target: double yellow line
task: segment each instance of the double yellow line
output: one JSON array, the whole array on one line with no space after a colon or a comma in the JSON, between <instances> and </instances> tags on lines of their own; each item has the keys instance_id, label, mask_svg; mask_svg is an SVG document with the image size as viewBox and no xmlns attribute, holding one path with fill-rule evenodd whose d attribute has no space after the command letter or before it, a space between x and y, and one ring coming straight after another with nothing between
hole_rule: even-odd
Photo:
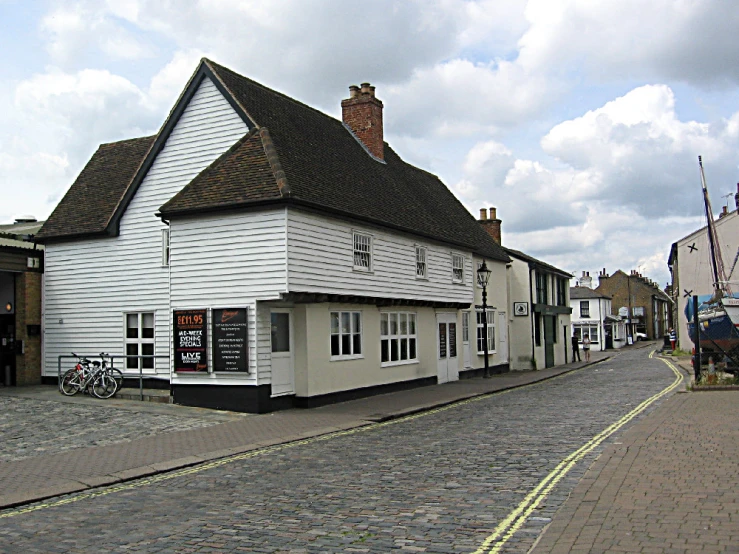
<instances>
[{"instance_id":1,"label":"double yellow line","mask_svg":"<svg viewBox=\"0 0 739 554\"><path fill-rule=\"evenodd\" d=\"M573 468L575 464L597 447L605 440L637 416L653 403L671 392L680 385L683 380L683 374L667 359L659 358L669 366L676 376L675 381L668 387L643 402L627 414L594 437L559 463L552 472L545 477L524 499L495 529L472 554L496 554L521 527L532 513L541 503L564 476ZM653 358L653 350L648 357Z\"/></svg>"}]
</instances>

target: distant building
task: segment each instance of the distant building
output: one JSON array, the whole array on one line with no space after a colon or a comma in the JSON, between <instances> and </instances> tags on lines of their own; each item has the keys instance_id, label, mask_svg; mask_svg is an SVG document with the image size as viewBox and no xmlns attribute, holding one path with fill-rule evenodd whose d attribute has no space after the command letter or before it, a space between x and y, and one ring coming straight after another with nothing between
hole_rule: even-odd
<instances>
[{"instance_id":1,"label":"distant building","mask_svg":"<svg viewBox=\"0 0 739 554\"><path fill-rule=\"evenodd\" d=\"M30 216L17 219L14 224L0 225L0 383L6 386L37 384L41 382L41 359L42 339L41 334L42 312L43 247L33 244L32 239L43 223Z\"/></svg>"},{"instance_id":2,"label":"distant building","mask_svg":"<svg viewBox=\"0 0 739 554\"><path fill-rule=\"evenodd\" d=\"M592 350L603 350L623 347L626 343L626 323L621 317L612 313L612 301L611 297L595 290L588 286L583 285L570 288L570 305L572 309L572 319L573 335L577 337L580 344L586 335L590 338ZM579 283L592 283L592 278L584 271Z\"/></svg>"},{"instance_id":3,"label":"distant building","mask_svg":"<svg viewBox=\"0 0 739 554\"><path fill-rule=\"evenodd\" d=\"M662 339L669 329L672 306L673 302L669 296L659 288L658 284L632 270L628 275L620 269L609 276L604 269L599 275L599 286L595 290L600 293L611 297L613 306L627 321L627 335L635 339L637 333L644 333L649 340Z\"/></svg>"},{"instance_id":4,"label":"distant building","mask_svg":"<svg viewBox=\"0 0 739 554\"><path fill-rule=\"evenodd\" d=\"M521 370L540 369L568 363L570 343L570 311L568 293L571 274L522 252L509 248L503 248L511 259L507 271L510 336L510 370ZM497 218L496 208L490 208L489 215L485 209L481 209L479 222L497 243L501 243L501 220Z\"/></svg>"},{"instance_id":5,"label":"distant building","mask_svg":"<svg viewBox=\"0 0 739 554\"><path fill-rule=\"evenodd\" d=\"M678 346L685 351L691 349L693 344L688 332L685 310L686 303L695 295L710 295L714 293L707 230L705 226L672 244L668 260L672 278L671 290L674 303L673 319L678 338ZM736 210L729 212L725 207L715 224L717 236L723 259L728 280L732 284L734 293L739 291L739 183L735 199Z\"/></svg>"}]
</instances>

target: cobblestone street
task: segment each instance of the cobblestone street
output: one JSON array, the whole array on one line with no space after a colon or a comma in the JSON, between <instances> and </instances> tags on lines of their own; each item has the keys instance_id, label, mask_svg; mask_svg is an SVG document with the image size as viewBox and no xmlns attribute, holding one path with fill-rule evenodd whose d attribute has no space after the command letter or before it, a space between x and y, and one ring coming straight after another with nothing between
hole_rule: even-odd
<instances>
[{"instance_id":1,"label":"cobblestone street","mask_svg":"<svg viewBox=\"0 0 739 554\"><path fill-rule=\"evenodd\" d=\"M92 405L74 404L5 396L0 396L0 413L4 414L0 426L0 461L13 461L40 455L61 452L77 448L119 443L167 432L211 426L219 422L208 417L176 416L117 409L98 402Z\"/></svg>"},{"instance_id":2,"label":"cobblestone street","mask_svg":"<svg viewBox=\"0 0 739 554\"><path fill-rule=\"evenodd\" d=\"M561 461L644 401L675 381L675 374L661 361L649 358L647 349L623 351L610 360L558 378L398 420L347 431L333 438L316 438L233 461L182 471L173 475L136 481L76 497L79 501L58 505L54 499L45 501L42 510L3 517L0 532L0 551L49 552L334 552L475 552L490 534ZM614 442L626 426L580 460L553 489L517 532L502 547L501 552L527 552L604 446ZM163 420L149 423L164 426L173 424Z\"/></svg>"}]
</instances>

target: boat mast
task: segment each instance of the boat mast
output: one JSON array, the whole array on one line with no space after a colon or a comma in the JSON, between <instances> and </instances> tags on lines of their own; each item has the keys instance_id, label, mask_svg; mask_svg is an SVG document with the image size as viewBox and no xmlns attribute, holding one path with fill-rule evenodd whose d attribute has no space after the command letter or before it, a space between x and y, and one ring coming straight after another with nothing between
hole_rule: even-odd
<instances>
[{"instance_id":1,"label":"boat mast","mask_svg":"<svg viewBox=\"0 0 739 554\"><path fill-rule=\"evenodd\" d=\"M718 301L723 295L724 290L726 286L726 280L724 266L718 242L713 215L707 189L702 161L702 157L698 155L704 201L711 258L713 276L714 278L714 300Z\"/></svg>"}]
</instances>

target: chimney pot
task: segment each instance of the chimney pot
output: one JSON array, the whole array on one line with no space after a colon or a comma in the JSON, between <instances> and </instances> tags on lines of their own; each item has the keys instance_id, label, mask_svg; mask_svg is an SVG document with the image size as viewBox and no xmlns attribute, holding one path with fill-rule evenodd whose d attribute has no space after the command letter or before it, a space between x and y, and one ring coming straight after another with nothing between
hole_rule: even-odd
<instances>
[{"instance_id":1,"label":"chimney pot","mask_svg":"<svg viewBox=\"0 0 739 554\"><path fill-rule=\"evenodd\" d=\"M495 207L491 207L489 208L490 214L490 219L497 219L497 211Z\"/></svg>"},{"instance_id":2,"label":"chimney pot","mask_svg":"<svg viewBox=\"0 0 739 554\"><path fill-rule=\"evenodd\" d=\"M370 96L375 97L375 86L370 86L369 88Z\"/></svg>"},{"instance_id":3,"label":"chimney pot","mask_svg":"<svg viewBox=\"0 0 739 554\"><path fill-rule=\"evenodd\" d=\"M480 209L480 220L487 220L487 211L485 208L481 208L483 209Z\"/></svg>"},{"instance_id":4,"label":"chimney pot","mask_svg":"<svg viewBox=\"0 0 739 554\"><path fill-rule=\"evenodd\" d=\"M366 82L361 84L361 92L364 96L364 94L369 94L370 92L370 83Z\"/></svg>"},{"instance_id":5,"label":"chimney pot","mask_svg":"<svg viewBox=\"0 0 739 554\"><path fill-rule=\"evenodd\" d=\"M350 98L356 98L359 94L359 87L355 85L350 85L349 88L350 94Z\"/></svg>"}]
</instances>

